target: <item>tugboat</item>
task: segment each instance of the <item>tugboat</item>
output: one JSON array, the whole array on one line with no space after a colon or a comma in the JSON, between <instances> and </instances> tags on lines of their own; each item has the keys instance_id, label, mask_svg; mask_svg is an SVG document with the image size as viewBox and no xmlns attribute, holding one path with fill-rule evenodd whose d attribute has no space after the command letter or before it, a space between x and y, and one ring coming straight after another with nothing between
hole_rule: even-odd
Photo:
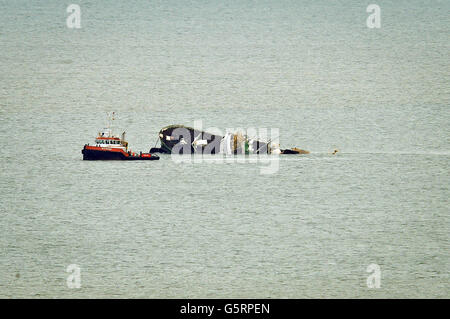
<instances>
[{"instance_id":1,"label":"tugboat","mask_svg":"<svg viewBox=\"0 0 450 319\"><path fill-rule=\"evenodd\" d=\"M109 122L108 126L98 133L98 135L95 141L95 145L86 144L82 150L83 160L159 160L159 156L148 153L139 152L138 154L128 149L128 142L125 141L125 132L123 132L121 137L113 135L112 122L114 119L115 113L113 112Z\"/></svg>"}]
</instances>

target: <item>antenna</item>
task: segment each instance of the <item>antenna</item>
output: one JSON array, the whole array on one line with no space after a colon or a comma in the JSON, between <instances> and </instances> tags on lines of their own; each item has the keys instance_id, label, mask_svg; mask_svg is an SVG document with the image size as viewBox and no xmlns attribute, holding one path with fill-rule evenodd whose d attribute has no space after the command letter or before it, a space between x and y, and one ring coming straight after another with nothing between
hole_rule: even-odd
<instances>
[{"instance_id":1,"label":"antenna","mask_svg":"<svg viewBox=\"0 0 450 319\"><path fill-rule=\"evenodd\" d=\"M108 126L109 120L108 122L109 116L109 112L106 112L106 117L105 128L108 128Z\"/></svg>"},{"instance_id":2,"label":"antenna","mask_svg":"<svg viewBox=\"0 0 450 319\"><path fill-rule=\"evenodd\" d=\"M115 120L114 116L115 118L115 112L113 110L111 117L111 121L110 130L111 138L113 135L113 121Z\"/></svg>"}]
</instances>

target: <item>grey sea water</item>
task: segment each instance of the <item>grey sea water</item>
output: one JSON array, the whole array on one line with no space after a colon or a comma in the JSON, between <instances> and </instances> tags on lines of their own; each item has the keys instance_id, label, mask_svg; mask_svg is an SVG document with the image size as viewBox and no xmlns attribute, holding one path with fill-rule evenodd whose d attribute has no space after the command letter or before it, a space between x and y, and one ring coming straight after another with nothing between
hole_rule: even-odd
<instances>
[{"instance_id":1,"label":"grey sea water","mask_svg":"<svg viewBox=\"0 0 450 319\"><path fill-rule=\"evenodd\" d=\"M222 297L327 298L449 298L449 194L450 118L449 1L375 1L381 7L381 29L367 28L367 1L77 1L81 9L81 30L66 27L68 1L1 1L0 5L0 297L65 298L89 297L210 298ZM159 129L170 124L191 125L201 119L205 128L279 128L282 148L295 146L312 151L306 156L279 156L279 171L268 175L260 174L261 164L206 162L178 164L164 154L158 162L82 162L81 149L85 143L92 143L108 111L117 111L117 129L126 130L131 148L145 151L154 146ZM81 268L81 289L68 289L66 268L73 263ZM366 283L370 263L381 268L381 288L369 289Z\"/></svg>"}]
</instances>

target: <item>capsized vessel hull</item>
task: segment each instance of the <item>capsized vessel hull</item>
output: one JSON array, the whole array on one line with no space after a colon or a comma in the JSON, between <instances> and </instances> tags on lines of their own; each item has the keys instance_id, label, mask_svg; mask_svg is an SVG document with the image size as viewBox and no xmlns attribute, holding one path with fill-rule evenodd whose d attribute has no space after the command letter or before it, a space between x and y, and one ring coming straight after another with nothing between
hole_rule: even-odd
<instances>
[{"instance_id":1,"label":"capsized vessel hull","mask_svg":"<svg viewBox=\"0 0 450 319\"><path fill-rule=\"evenodd\" d=\"M309 154L309 151L303 150L298 148L284 149L280 149L278 144L270 141L266 142L248 136L241 133L228 133L224 136L210 133L181 125L171 125L161 129L159 133L159 138L161 146L159 149L155 147L150 150L151 154L155 152L173 154L223 154L227 155L248 154Z\"/></svg>"},{"instance_id":2,"label":"capsized vessel hull","mask_svg":"<svg viewBox=\"0 0 450 319\"><path fill-rule=\"evenodd\" d=\"M152 148L150 152L170 153L181 154L265 154L269 153L268 149L269 143L251 139L241 134L228 134L224 136L214 134L181 125L171 125L160 129L159 136L161 148Z\"/></svg>"}]
</instances>

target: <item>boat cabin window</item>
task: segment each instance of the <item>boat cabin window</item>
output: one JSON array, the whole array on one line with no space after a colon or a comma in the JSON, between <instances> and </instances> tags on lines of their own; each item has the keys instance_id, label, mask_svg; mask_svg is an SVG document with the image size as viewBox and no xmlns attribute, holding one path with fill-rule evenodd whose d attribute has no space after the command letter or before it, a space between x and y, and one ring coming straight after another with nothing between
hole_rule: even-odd
<instances>
[{"instance_id":1,"label":"boat cabin window","mask_svg":"<svg viewBox=\"0 0 450 319\"><path fill-rule=\"evenodd\" d=\"M120 141L118 140L103 140L100 139L96 140L96 143L99 144L120 144Z\"/></svg>"}]
</instances>

